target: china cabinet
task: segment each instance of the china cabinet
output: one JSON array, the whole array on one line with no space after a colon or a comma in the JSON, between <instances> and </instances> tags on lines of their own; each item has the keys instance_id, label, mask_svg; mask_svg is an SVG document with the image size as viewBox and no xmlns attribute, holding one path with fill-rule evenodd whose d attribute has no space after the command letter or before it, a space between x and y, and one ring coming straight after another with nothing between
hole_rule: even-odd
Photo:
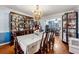
<instances>
[{"instance_id":1,"label":"china cabinet","mask_svg":"<svg viewBox=\"0 0 79 59\"><path fill-rule=\"evenodd\" d=\"M65 13L62 17L62 38L64 42L68 43L68 41L69 37L76 38L78 38L78 12L68 12L70 13Z\"/></svg>"},{"instance_id":2,"label":"china cabinet","mask_svg":"<svg viewBox=\"0 0 79 59\"><path fill-rule=\"evenodd\" d=\"M34 24L32 24L33 22L33 18L29 16L22 15L14 12L10 12L10 24L11 36L13 40L13 33L16 33L17 36L28 34L33 33L33 28L30 27L33 27Z\"/></svg>"}]
</instances>

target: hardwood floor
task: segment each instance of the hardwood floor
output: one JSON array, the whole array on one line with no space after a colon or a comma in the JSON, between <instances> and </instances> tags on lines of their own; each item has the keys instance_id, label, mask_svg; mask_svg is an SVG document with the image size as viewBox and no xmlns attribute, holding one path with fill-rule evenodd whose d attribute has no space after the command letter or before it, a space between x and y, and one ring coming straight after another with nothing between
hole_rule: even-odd
<instances>
[{"instance_id":1,"label":"hardwood floor","mask_svg":"<svg viewBox=\"0 0 79 59\"><path fill-rule=\"evenodd\" d=\"M9 44L1 46L0 47L0 54L14 54L14 46L10 46Z\"/></svg>"},{"instance_id":2,"label":"hardwood floor","mask_svg":"<svg viewBox=\"0 0 79 59\"><path fill-rule=\"evenodd\" d=\"M60 38L57 36L55 38L55 42L53 51L49 51L48 55L49 54L68 54L69 53L68 49L68 45L62 42ZM1 46L0 47L0 54L14 54L14 46L10 46L9 44Z\"/></svg>"},{"instance_id":3,"label":"hardwood floor","mask_svg":"<svg viewBox=\"0 0 79 59\"><path fill-rule=\"evenodd\" d=\"M64 43L63 43L61 39L58 38L60 37L55 37L55 41L54 48L54 54L68 54L69 53L68 49L69 51L68 45Z\"/></svg>"}]
</instances>

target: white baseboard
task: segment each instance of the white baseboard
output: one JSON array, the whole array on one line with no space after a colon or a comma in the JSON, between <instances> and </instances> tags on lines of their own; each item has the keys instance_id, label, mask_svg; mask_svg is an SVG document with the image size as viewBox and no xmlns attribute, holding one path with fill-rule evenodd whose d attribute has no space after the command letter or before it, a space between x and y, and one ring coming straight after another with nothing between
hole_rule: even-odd
<instances>
[{"instance_id":1,"label":"white baseboard","mask_svg":"<svg viewBox=\"0 0 79 59\"><path fill-rule=\"evenodd\" d=\"M0 46L11 43L9 42L4 43L0 44Z\"/></svg>"}]
</instances>

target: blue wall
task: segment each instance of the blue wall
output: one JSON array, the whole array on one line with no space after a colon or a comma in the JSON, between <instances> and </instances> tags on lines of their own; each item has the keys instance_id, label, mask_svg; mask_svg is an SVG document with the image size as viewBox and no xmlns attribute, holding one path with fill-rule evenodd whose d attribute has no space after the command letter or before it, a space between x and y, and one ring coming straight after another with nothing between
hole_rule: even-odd
<instances>
[{"instance_id":1,"label":"blue wall","mask_svg":"<svg viewBox=\"0 0 79 59\"><path fill-rule=\"evenodd\" d=\"M9 32L2 32L4 33L0 33L0 44L3 43L10 42L11 38L11 33Z\"/></svg>"}]
</instances>

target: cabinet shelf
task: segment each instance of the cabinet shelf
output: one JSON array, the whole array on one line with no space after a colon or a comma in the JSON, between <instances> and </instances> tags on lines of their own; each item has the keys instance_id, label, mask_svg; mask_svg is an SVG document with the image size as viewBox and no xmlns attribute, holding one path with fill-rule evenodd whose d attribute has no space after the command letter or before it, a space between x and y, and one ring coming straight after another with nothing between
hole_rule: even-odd
<instances>
[{"instance_id":1,"label":"cabinet shelf","mask_svg":"<svg viewBox=\"0 0 79 59\"><path fill-rule=\"evenodd\" d=\"M24 32L24 35L26 30L27 32L26 27L26 22L28 25L30 21L31 22L32 19L33 21L33 18L29 16L22 15L14 12L10 12L10 21L11 19L10 23L11 27L11 31L17 33L17 35L20 35L22 33L23 34ZM28 26L27 29L29 29L29 33L30 31L30 26Z\"/></svg>"}]
</instances>

